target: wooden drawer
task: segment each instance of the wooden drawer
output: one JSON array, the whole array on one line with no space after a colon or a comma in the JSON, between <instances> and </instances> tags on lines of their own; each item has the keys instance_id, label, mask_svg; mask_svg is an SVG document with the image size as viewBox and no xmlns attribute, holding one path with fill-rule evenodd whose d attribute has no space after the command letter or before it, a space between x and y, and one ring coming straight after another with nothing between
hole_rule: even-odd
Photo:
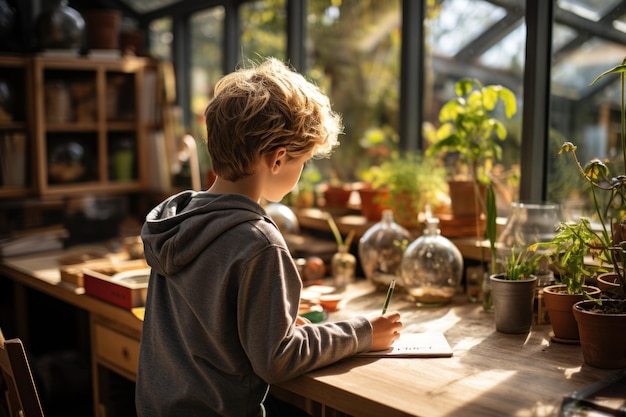
<instances>
[{"instance_id":1,"label":"wooden drawer","mask_svg":"<svg viewBox=\"0 0 626 417\"><path fill-rule=\"evenodd\" d=\"M134 339L102 325L96 323L95 328L95 345L94 349L98 358L106 361L134 375L136 375L138 365L139 349L140 344L139 340Z\"/></svg>"}]
</instances>

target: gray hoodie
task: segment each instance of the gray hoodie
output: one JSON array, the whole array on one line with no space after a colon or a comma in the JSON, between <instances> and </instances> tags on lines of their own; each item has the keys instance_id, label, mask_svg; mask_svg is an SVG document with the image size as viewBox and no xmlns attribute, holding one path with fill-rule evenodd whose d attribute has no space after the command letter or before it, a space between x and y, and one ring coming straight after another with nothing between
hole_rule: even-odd
<instances>
[{"instance_id":1,"label":"gray hoodie","mask_svg":"<svg viewBox=\"0 0 626 417\"><path fill-rule=\"evenodd\" d=\"M370 348L372 340L372 330L369 321L363 317L341 322L295 327L299 307L301 281L286 244L276 225L259 204L242 195L185 191L166 200L150 212L142 230L146 260L152 269L148 290L136 387L136 404L139 417L248 416L263 416L262 404L270 384L288 380Z\"/></svg>"}]
</instances>

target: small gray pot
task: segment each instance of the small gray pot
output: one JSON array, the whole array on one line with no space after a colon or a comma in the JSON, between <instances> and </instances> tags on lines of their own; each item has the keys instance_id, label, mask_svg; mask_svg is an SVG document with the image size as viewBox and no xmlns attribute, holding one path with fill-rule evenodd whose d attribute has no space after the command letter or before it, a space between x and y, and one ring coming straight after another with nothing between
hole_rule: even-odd
<instances>
[{"instance_id":1,"label":"small gray pot","mask_svg":"<svg viewBox=\"0 0 626 417\"><path fill-rule=\"evenodd\" d=\"M504 274L495 274L490 276L494 306L494 313L496 328L497 332L512 334L518 334L527 333L531 328L533 316L533 305L537 280L536 276L531 276L530 278L522 280L509 280L504 278Z\"/></svg>"}]
</instances>

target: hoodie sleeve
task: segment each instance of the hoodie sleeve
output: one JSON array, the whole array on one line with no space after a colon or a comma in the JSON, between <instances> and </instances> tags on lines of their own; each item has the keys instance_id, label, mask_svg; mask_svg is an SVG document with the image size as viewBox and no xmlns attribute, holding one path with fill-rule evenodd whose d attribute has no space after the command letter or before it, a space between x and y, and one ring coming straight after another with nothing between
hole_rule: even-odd
<instances>
[{"instance_id":1,"label":"hoodie sleeve","mask_svg":"<svg viewBox=\"0 0 626 417\"><path fill-rule=\"evenodd\" d=\"M372 341L372 330L370 322L364 316L340 322L315 325L295 326L295 319L299 309L301 282L297 271L289 253L283 247L271 246L250 259L246 272L242 278L238 300L238 327L243 347L250 360L255 373L271 384L291 379L314 369L328 365L339 360L370 349Z\"/></svg>"}]
</instances>

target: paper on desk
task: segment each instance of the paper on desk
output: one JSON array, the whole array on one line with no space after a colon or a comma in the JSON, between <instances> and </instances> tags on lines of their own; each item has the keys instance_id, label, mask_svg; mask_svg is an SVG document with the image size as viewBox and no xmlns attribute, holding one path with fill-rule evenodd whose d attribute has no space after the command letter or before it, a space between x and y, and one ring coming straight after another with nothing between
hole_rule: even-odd
<instances>
[{"instance_id":1,"label":"paper on desk","mask_svg":"<svg viewBox=\"0 0 626 417\"><path fill-rule=\"evenodd\" d=\"M401 333L400 338L393 343L390 349L382 351L376 351L364 352L356 355L362 357L449 357L453 356L453 352L444 334L439 332L427 332L425 333Z\"/></svg>"}]
</instances>

